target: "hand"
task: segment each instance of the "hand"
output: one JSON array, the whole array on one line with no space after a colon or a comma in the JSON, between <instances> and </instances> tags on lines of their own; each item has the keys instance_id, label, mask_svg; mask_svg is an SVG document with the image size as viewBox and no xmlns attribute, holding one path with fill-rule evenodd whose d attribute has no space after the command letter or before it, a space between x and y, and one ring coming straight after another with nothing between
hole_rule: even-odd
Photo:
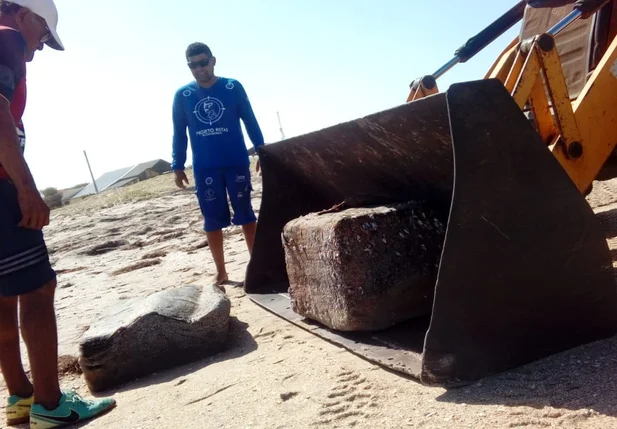
<instances>
[{"instance_id":1,"label":"hand","mask_svg":"<svg viewBox=\"0 0 617 429\"><path fill-rule=\"evenodd\" d=\"M37 189L33 187L29 187L18 191L18 201L22 216L22 218L18 225L19 227L40 230L49 224L50 210L46 203L45 203Z\"/></svg>"},{"instance_id":2,"label":"hand","mask_svg":"<svg viewBox=\"0 0 617 429\"><path fill-rule=\"evenodd\" d=\"M257 158L256 168L256 172L259 173L260 177L262 175L261 172L260 164L260 160L258 159Z\"/></svg>"},{"instance_id":3,"label":"hand","mask_svg":"<svg viewBox=\"0 0 617 429\"><path fill-rule=\"evenodd\" d=\"M190 184L189 183L188 179L184 171L185 170L176 170L175 172L174 170L175 176L175 183L178 188L185 189L186 187L183 182L186 182L186 185Z\"/></svg>"}]
</instances>

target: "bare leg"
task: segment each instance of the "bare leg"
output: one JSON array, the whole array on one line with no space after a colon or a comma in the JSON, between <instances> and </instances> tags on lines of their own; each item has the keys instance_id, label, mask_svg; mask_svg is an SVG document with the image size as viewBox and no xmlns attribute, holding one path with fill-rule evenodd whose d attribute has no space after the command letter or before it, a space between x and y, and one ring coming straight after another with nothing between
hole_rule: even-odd
<instances>
[{"instance_id":1,"label":"bare leg","mask_svg":"<svg viewBox=\"0 0 617 429\"><path fill-rule=\"evenodd\" d=\"M58 405L61 395L57 370L58 360L58 342L56 321L54 305L54 297L56 284L55 280L36 291L20 296L20 309L21 331L28 350L34 384L35 402L48 409L55 409Z\"/></svg>"},{"instance_id":2,"label":"bare leg","mask_svg":"<svg viewBox=\"0 0 617 429\"><path fill-rule=\"evenodd\" d=\"M21 358L19 332L17 312L18 297L9 297L7 298L0 298L0 369L4 377L10 395L17 395L23 398L31 397L33 391L33 387L26 374L23 367Z\"/></svg>"},{"instance_id":3,"label":"bare leg","mask_svg":"<svg viewBox=\"0 0 617 429\"><path fill-rule=\"evenodd\" d=\"M217 271L216 279L215 279L217 286L224 282L228 280L228 276L226 271L225 262L223 242L223 230L217 230L219 231L206 232L207 236L208 243Z\"/></svg>"},{"instance_id":4,"label":"bare leg","mask_svg":"<svg viewBox=\"0 0 617 429\"><path fill-rule=\"evenodd\" d=\"M254 242L256 232L257 222L253 222L242 226L243 231L247 247L249 251L249 255L250 253L251 255Z\"/></svg>"}]
</instances>

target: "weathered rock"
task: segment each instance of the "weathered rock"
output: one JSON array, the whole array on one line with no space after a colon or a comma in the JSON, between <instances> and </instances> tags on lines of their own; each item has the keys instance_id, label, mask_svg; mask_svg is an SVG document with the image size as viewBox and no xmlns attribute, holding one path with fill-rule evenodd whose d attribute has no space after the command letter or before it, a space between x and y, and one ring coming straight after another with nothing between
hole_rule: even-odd
<instances>
[{"instance_id":1,"label":"weathered rock","mask_svg":"<svg viewBox=\"0 0 617 429\"><path fill-rule=\"evenodd\" d=\"M143 376L208 357L224 350L228 343L230 300L215 286L204 287L189 285L155 293L143 299L119 304L90 327L81 340L79 362L89 387L94 392L106 390Z\"/></svg>"},{"instance_id":2,"label":"weathered rock","mask_svg":"<svg viewBox=\"0 0 617 429\"><path fill-rule=\"evenodd\" d=\"M283 231L283 243L290 286L289 291L293 310L300 315L320 322L333 329L344 331L367 331L384 329L402 321L430 313L441 251L445 236L444 222L425 204L412 202L395 206L349 209L339 212L315 213L289 221Z\"/></svg>"}]
</instances>

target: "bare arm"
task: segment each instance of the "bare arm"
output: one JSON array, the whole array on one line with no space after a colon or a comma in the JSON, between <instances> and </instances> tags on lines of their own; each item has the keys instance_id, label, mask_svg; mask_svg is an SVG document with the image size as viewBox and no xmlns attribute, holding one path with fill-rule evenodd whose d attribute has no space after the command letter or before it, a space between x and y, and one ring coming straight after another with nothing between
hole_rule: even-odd
<instances>
[{"instance_id":1,"label":"bare arm","mask_svg":"<svg viewBox=\"0 0 617 429\"><path fill-rule=\"evenodd\" d=\"M22 154L18 141L15 125L11 115L9 102L2 96L0 96L0 163L6 171L17 190L22 217L19 226L34 229L40 229L49 224L49 209L41 197L28 167Z\"/></svg>"},{"instance_id":2,"label":"bare arm","mask_svg":"<svg viewBox=\"0 0 617 429\"><path fill-rule=\"evenodd\" d=\"M15 124L11 115L8 101L3 97L0 96L0 163L7 172L17 189L31 188L35 187L34 182L28 167L23 157L18 141Z\"/></svg>"},{"instance_id":3,"label":"bare arm","mask_svg":"<svg viewBox=\"0 0 617 429\"><path fill-rule=\"evenodd\" d=\"M10 29L4 29L0 34L0 162L17 190L18 201L22 217L17 226L40 230L49 223L49 210L37 189L31 174L23 156L10 107L16 87L25 74L24 54L25 50L25 41L18 31ZM0 200L0 204L7 203Z\"/></svg>"}]
</instances>

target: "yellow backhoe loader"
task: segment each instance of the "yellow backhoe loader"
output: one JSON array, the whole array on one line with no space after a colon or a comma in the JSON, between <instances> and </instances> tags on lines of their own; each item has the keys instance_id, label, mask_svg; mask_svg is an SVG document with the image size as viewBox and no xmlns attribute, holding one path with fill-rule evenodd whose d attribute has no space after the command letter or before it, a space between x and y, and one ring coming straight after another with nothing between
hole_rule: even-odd
<instances>
[{"instance_id":1,"label":"yellow backhoe loader","mask_svg":"<svg viewBox=\"0 0 617 429\"><path fill-rule=\"evenodd\" d=\"M617 333L617 289L609 250L603 229L584 197L595 179L615 177L610 168L617 137L617 0L529 0L520 2L456 51L454 58L432 74L413 80L407 102L385 111L259 148L263 179L263 195L253 253L246 272L245 291L255 303L297 325L374 362L419 379L423 384L455 387ZM338 332L296 314L291 308L284 250L281 235L286 224L299 217L340 206L351 208L400 203L413 200L428 203L447 224L430 313L376 332ZM520 35L508 45L482 80L452 84L445 92L439 92L436 81L454 66L465 62L522 20Z\"/></svg>"}]
</instances>

